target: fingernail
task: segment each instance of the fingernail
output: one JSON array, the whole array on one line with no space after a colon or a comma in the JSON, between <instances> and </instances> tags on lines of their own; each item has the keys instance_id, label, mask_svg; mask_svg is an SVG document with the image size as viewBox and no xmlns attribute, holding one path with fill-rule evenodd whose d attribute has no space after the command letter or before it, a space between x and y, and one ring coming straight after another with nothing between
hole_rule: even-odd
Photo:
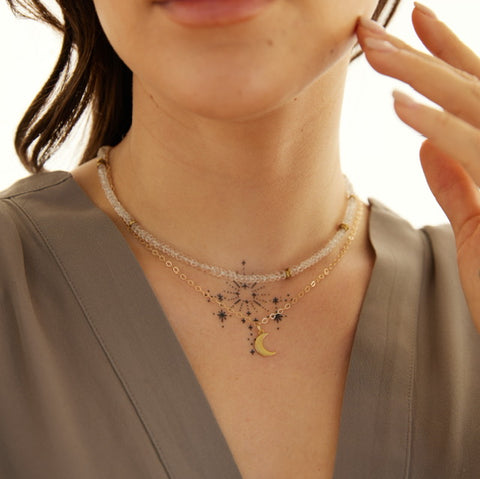
<instances>
[{"instance_id":1,"label":"fingernail","mask_svg":"<svg viewBox=\"0 0 480 479\"><path fill-rule=\"evenodd\" d=\"M365 28L373 32L383 34L387 33L384 27L378 23L367 17L360 17L359 22L360 25Z\"/></svg>"},{"instance_id":2,"label":"fingernail","mask_svg":"<svg viewBox=\"0 0 480 479\"><path fill-rule=\"evenodd\" d=\"M398 51L398 48L391 43L389 41L373 37L367 37L364 42L366 47L370 49L382 52L389 52L393 53Z\"/></svg>"},{"instance_id":3,"label":"fingernail","mask_svg":"<svg viewBox=\"0 0 480 479\"><path fill-rule=\"evenodd\" d=\"M393 90L392 95L396 101L407 107L412 108L418 106L418 103L409 96L398 90Z\"/></svg>"},{"instance_id":4,"label":"fingernail","mask_svg":"<svg viewBox=\"0 0 480 479\"><path fill-rule=\"evenodd\" d=\"M423 14L431 18L436 19L437 19L437 17L433 11L424 5L418 2L414 2L415 7Z\"/></svg>"}]
</instances>

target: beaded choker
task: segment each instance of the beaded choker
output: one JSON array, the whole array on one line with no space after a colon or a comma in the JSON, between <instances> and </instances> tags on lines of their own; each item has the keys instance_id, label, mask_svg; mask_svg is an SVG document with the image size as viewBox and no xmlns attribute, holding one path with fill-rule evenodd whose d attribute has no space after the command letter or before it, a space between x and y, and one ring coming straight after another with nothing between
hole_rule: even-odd
<instances>
[{"instance_id":1,"label":"beaded choker","mask_svg":"<svg viewBox=\"0 0 480 479\"><path fill-rule=\"evenodd\" d=\"M244 274L215 265L205 264L175 249L171 245L160 241L142 227L123 207L115 194L113 186L108 178L109 156L110 147L104 145L98 152L97 158L99 162L98 169L99 178L107 198L115 212L119 215L127 226L148 244L167 255L192 267L198 269L218 278L247 283L260 283L273 282L288 279L297 275L310 268L331 253L345 238L355 213L356 201L352 186L345 176L347 205L345 215L336 232L327 244L308 258L293 266L288 267L278 272L258 274Z\"/></svg>"}]
</instances>

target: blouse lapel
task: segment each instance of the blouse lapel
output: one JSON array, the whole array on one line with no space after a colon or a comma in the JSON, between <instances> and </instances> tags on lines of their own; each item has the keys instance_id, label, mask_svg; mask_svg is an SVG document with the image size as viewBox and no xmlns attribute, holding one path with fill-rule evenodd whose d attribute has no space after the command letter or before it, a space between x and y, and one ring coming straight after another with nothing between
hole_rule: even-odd
<instances>
[{"instance_id":1,"label":"blouse lapel","mask_svg":"<svg viewBox=\"0 0 480 479\"><path fill-rule=\"evenodd\" d=\"M422 288L424 266L428 259L425 236L378 202L370 200L372 208L369 231L376 258L374 269L360 315L351 356L344 397L334 479L367 478L402 479L408 476L412 427L412 402L416 344L416 329L420 296Z\"/></svg>"},{"instance_id":2,"label":"blouse lapel","mask_svg":"<svg viewBox=\"0 0 480 479\"><path fill-rule=\"evenodd\" d=\"M190 364L130 248L110 218L93 204L72 177L51 189L49 207L32 212L39 228L53 249L97 339L137 413L169 477L180 479L221 478L242 479L229 448Z\"/></svg>"}]
</instances>

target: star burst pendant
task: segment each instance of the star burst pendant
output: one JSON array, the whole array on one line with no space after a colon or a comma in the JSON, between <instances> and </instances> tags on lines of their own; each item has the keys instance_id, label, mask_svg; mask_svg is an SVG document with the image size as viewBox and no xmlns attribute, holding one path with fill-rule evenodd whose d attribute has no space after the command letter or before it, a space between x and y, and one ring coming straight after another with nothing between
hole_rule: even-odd
<instances>
[{"instance_id":1,"label":"star burst pendant","mask_svg":"<svg viewBox=\"0 0 480 479\"><path fill-rule=\"evenodd\" d=\"M256 353L264 357L269 357L278 353L274 351L270 351L265 347L264 342L269 333L265 332L260 325L260 320L264 317L277 309L281 303L288 301L290 296L288 293L285 298L273 297L267 290L265 283L245 283L234 280L228 280L224 291L214 295L219 301L232 310L237 311L243 314L242 323L249 323L248 328L251 334L247 338L251 347L249 352L253 355ZM233 314L223 308L212 314L218 318L224 327L223 323ZM273 319L278 325L286 315L277 313ZM242 263L243 274L245 274L245 260ZM256 327L256 338L252 330Z\"/></svg>"}]
</instances>

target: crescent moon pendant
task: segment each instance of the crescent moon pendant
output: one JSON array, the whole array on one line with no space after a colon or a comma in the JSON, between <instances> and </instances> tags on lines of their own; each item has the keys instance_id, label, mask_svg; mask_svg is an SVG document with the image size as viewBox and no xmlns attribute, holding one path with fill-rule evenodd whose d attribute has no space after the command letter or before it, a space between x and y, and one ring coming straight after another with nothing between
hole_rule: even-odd
<instances>
[{"instance_id":1,"label":"crescent moon pendant","mask_svg":"<svg viewBox=\"0 0 480 479\"><path fill-rule=\"evenodd\" d=\"M261 355L265 357L270 356L277 354L276 352L270 351L269 351L264 347L263 342L264 338L270 333L260 333L255 340L255 350Z\"/></svg>"}]
</instances>

